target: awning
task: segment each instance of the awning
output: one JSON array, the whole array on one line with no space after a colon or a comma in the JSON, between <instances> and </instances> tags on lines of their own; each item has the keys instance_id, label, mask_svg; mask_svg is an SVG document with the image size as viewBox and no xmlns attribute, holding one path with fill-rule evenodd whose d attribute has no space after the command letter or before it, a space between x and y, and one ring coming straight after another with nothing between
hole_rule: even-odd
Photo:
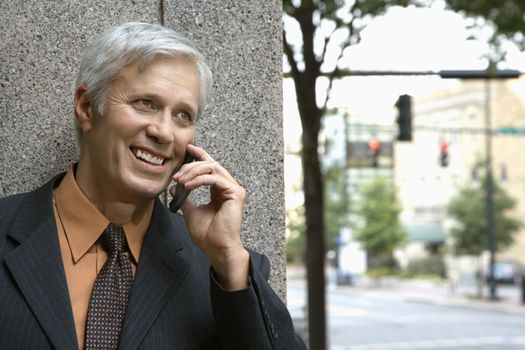
<instances>
[{"instance_id":1,"label":"awning","mask_svg":"<svg viewBox=\"0 0 525 350\"><path fill-rule=\"evenodd\" d=\"M403 226L407 233L408 239L409 241L413 241L427 243L441 243L445 241L445 233L441 222L423 222L419 223L405 223Z\"/></svg>"}]
</instances>

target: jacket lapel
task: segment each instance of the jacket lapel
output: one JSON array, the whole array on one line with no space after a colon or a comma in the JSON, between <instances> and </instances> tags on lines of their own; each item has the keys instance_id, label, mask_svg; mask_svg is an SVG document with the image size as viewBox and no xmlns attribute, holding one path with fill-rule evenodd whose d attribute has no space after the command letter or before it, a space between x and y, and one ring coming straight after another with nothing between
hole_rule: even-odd
<instances>
[{"instance_id":1,"label":"jacket lapel","mask_svg":"<svg viewBox=\"0 0 525 350\"><path fill-rule=\"evenodd\" d=\"M25 299L55 348L66 349L73 349L78 347L66 279L59 246L56 226L52 204L52 192L55 182L59 182L62 177L59 176L37 190L28 194L21 206L18 215L15 219L10 231L10 236L21 244L6 256L6 264Z\"/></svg>"},{"instance_id":2,"label":"jacket lapel","mask_svg":"<svg viewBox=\"0 0 525 350\"><path fill-rule=\"evenodd\" d=\"M125 317L120 344L121 349L136 349L165 305L183 280L190 268L189 260L184 255L182 242L177 238L175 233L179 233L184 230L182 223L176 225L171 221L170 214L158 199L155 206L150 225L147 232L141 253L136 275Z\"/></svg>"}]
</instances>

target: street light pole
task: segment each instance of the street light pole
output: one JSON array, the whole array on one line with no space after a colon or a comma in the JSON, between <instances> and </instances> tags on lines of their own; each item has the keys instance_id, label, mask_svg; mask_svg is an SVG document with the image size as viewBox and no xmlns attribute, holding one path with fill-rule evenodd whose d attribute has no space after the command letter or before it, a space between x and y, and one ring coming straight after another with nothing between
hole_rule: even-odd
<instances>
[{"instance_id":1,"label":"street light pole","mask_svg":"<svg viewBox=\"0 0 525 350\"><path fill-rule=\"evenodd\" d=\"M487 226L488 249L489 253L489 269L488 273L489 295L489 300L497 300L496 283L494 276L495 254L495 238L494 215L494 187L492 169L492 154L491 109L491 82L488 77L485 81L485 125L486 129L485 142L486 164L486 204Z\"/></svg>"},{"instance_id":2,"label":"street light pole","mask_svg":"<svg viewBox=\"0 0 525 350\"><path fill-rule=\"evenodd\" d=\"M491 113L491 79L506 79L519 77L521 73L515 70L488 70L484 71L476 70L447 70L439 73L442 78L475 79L485 79L485 127L486 131L485 138L486 168L486 205L487 227L487 247L489 254L489 269L488 274L489 296L489 300L497 300L496 283L494 276L495 254L495 231L494 208L494 184L492 170L492 136Z\"/></svg>"}]
</instances>

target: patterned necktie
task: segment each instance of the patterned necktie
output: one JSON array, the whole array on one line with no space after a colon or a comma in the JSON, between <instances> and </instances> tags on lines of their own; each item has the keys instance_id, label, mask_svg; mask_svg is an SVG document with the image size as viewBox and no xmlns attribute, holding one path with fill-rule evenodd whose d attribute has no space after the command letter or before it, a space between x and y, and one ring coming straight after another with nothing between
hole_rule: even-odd
<instances>
[{"instance_id":1,"label":"patterned necktie","mask_svg":"<svg viewBox=\"0 0 525 350\"><path fill-rule=\"evenodd\" d=\"M110 223L101 236L104 249L108 252L108 259L98 274L94 285L88 310L86 329L85 350L97 349L117 349L123 321L133 280L132 275L131 264L129 258L125 253L127 249L126 239L122 227Z\"/></svg>"}]
</instances>

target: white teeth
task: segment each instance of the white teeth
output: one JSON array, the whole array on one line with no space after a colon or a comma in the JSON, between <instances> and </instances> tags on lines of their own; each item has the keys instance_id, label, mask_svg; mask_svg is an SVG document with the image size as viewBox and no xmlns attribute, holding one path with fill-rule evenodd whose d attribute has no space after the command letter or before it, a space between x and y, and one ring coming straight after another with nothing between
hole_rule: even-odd
<instances>
[{"instance_id":1,"label":"white teeth","mask_svg":"<svg viewBox=\"0 0 525 350\"><path fill-rule=\"evenodd\" d=\"M136 150L135 153L136 157L140 159L144 160L150 163L157 165L162 165L164 158L160 158L152 155L142 150Z\"/></svg>"}]
</instances>

